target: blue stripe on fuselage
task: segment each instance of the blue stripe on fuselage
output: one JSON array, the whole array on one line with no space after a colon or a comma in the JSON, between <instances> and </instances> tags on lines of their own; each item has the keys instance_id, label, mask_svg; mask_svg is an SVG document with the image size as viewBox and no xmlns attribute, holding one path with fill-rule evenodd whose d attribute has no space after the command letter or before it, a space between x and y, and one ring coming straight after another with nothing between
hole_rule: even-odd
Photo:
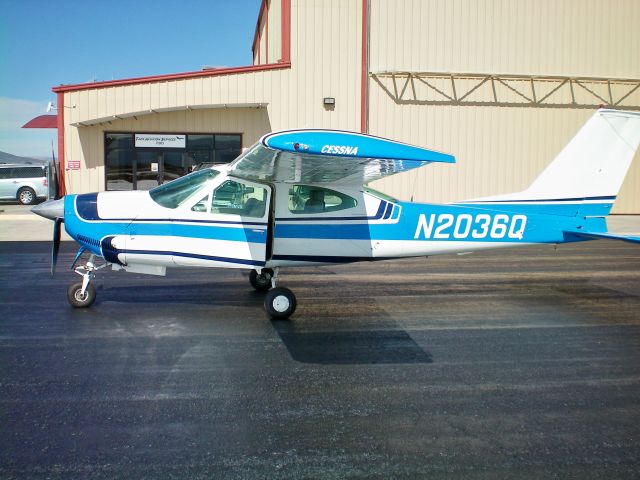
<instances>
[{"instance_id":1,"label":"blue stripe on fuselage","mask_svg":"<svg viewBox=\"0 0 640 480\"><path fill-rule=\"evenodd\" d=\"M576 216L605 216L609 214L613 204L605 201L600 203L582 203L574 201L558 201L555 203L539 203L529 202L517 203L495 202L466 202L453 204L456 206L507 212L540 215L553 215L573 217Z\"/></svg>"},{"instance_id":2,"label":"blue stripe on fuselage","mask_svg":"<svg viewBox=\"0 0 640 480\"><path fill-rule=\"evenodd\" d=\"M537 209L531 209L532 205L504 205L495 206L484 204L475 206L461 205L438 205L407 203L401 202L402 211L398 222L393 224L355 224L348 221L337 222L329 219L332 223L322 223L296 224L276 223L275 238L284 238L348 240L413 240L516 243L561 243L569 240L562 230L583 228L591 231L606 231L604 218L589 218L538 213L549 205L539 205Z\"/></svg>"}]
</instances>

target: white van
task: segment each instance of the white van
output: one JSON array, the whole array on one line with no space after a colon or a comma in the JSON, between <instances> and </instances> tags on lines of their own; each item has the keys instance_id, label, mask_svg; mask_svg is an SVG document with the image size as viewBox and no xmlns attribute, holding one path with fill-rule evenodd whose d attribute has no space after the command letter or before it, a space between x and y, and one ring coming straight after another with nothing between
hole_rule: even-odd
<instances>
[{"instance_id":1,"label":"white van","mask_svg":"<svg viewBox=\"0 0 640 480\"><path fill-rule=\"evenodd\" d=\"M0 164L0 200L16 200L20 203L26 205L33 204L40 200L48 199L49 190L48 167L45 165L17 164Z\"/></svg>"}]
</instances>

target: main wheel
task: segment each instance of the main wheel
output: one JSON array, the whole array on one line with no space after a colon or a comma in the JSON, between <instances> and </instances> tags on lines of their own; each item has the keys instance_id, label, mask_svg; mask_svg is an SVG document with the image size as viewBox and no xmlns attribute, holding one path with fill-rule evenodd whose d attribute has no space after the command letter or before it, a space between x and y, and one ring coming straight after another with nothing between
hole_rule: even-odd
<instances>
[{"instance_id":1,"label":"main wheel","mask_svg":"<svg viewBox=\"0 0 640 480\"><path fill-rule=\"evenodd\" d=\"M69 303L75 308L86 308L92 305L96 298L96 294L95 287L91 284L88 285L83 295L81 292L82 288L82 281L77 283L73 284L68 288L67 294Z\"/></svg>"},{"instance_id":2,"label":"main wheel","mask_svg":"<svg viewBox=\"0 0 640 480\"><path fill-rule=\"evenodd\" d=\"M296 298L292 291L284 287L276 287L268 292L265 298L264 305L265 311L274 319L286 319L294 313L297 305Z\"/></svg>"},{"instance_id":3,"label":"main wheel","mask_svg":"<svg viewBox=\"0 0 640 480\"><path fill-rule=\"evenodd\" d=\"M250 282L254 289L261 291L267 291L271 289L271 280L273 276L273 270L269 269L262 269L262 272L260 274L255 270L250 271Z\"/></svg>"},{"instance_id":4,"label":"main wheel","mask_svg":"<svg viewBox=\"0 0 640 480\"><path fill-rule=\"evenodd\" d=\"M17 195L17 199L20 204L25 205L29 205L34 204L37 198L34 190L29 187L23 187L18 191Z\"/></svg>"}]
</instances>

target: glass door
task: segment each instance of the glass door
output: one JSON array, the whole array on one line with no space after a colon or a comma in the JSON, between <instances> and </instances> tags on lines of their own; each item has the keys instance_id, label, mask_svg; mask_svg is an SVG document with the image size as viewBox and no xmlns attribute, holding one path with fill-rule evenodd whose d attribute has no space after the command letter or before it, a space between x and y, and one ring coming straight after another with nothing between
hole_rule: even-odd
<instances>
[{"instance_id":1,"label":"glass door","mask_svg":"<svg viewBox=\"0 0 640 480\"><path fill-rule=\"evenodd\" d=\"M138 150L136 153L136 168L134 189L141 190L148 190L162 183L162 175L161 162L162 154L157 151L148 151Z\"/></svg>"},{"instance_id":2,"label":"glass door","mask_svg":"<svg viewBox=\"0 0 640 480\"><path fill-rule=\"evenodd\" d=\"M173 152L165 151L162 155L162 162L160 166L162 173L161 182L167 182L176 179L188 173L184 160L185 155L181 152Z\"/></svg>"}]
</instances>

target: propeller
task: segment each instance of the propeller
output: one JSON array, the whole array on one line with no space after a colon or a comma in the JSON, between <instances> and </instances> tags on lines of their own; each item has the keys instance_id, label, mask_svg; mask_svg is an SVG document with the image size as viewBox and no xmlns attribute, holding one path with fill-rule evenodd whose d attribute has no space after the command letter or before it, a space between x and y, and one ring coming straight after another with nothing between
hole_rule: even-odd
<instances>
[{"instance_id":1,"label":"propeller","mask_svg":"<svg viewBox=\"0 0 640 480\"><path fill-rule=\"evenodd\" d=\"M51 276L53 277L55 272L61 237L61 224L64 223L64 206L65 200L63 198L55 200L50 200L35 206L30 210L35 214L54 221L53 240L51 258Z\"/></svg>"},{"instance_id":2,"label":"propeller","mask_svg":"<svg viewBox=\"0 0 640 480\"><path fill-rule=\"evenodd\" d=\"M54 223L53 236L52 248L51 259L51 276L54 276L60 244L61 236L61 225L64 221L64 219L59 217L55 219Z\"/></svg>"}]
</instances>

